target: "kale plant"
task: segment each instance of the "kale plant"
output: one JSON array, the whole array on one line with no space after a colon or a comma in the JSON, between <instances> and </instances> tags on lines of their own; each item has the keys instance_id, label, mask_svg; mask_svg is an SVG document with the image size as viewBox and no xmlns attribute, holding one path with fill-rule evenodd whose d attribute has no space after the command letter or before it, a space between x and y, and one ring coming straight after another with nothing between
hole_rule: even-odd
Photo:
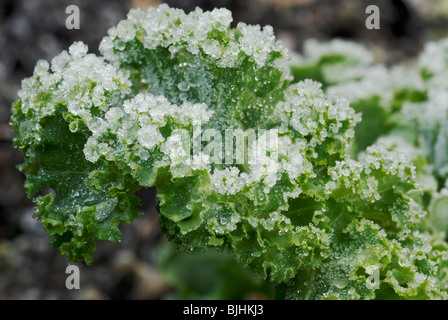
<instances>
[{"instance_id":1,"label":"kale plant","mask_svg":"<svg viewBox=\"0 0 448 320\"><path fill-rule=\"evenodd\" d=\"M432 99L433 85L439 83L437 71L423 65L420 74L423 87L399 86L399 82L384 82L370 90L378 72L387 74L380 79L392 79L387 70L371 66L370 56L360 48L349 50L337 43L319 52L319 43L311 43L310 55L291 60L286 49L275 39L272 28L240 24L231 29L232 15L225 8L206 13L199 9L189 14L163 5L144 10L131 10L127 19L110 29L100 46L101 57L88 53L88 47L79 41L52 60L37 62L33 76L23 81L11 120L16 135L15 143L26 159L20 168L26 175L25 189L30 197L35 197L37 218L41 221L54 246L71 261L92 263L96 240L120 241L119 223L131 223L139 214L139 199L134 195L140 188L156 186L161 228L171 242L188 251L197 248L213 248L228 252L257 275L275 282L279 299L447 299L448 246L442 234L428 223L427 212L442 195L441 181L446 178L447 108L434 120L418 116L422 102L429 108L438 108ZM414 158L388 143L375 143L381 132L394 133L400 131L407 137L425 145L409 143L416 152ZM423 173L437 182L430 199L426 199L420 183ZM375 107L373 120L380 126L374 129L360 115ZM419 156L418 148L425 148L425 156ZM447 206L438 205L446 215ZM377 274L377 284L370 281ZM415 130L414 137L406 133Z\"/></svg>"}]
</instances>

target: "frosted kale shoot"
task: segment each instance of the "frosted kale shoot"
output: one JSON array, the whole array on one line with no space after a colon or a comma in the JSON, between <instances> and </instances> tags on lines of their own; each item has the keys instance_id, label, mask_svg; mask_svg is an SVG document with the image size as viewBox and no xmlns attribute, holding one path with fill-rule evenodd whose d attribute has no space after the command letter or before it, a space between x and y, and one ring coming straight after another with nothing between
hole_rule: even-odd
<instances>
[{"instance_id":1,"label":"frosted kale shoot","mask_svg":"<svg viewBox=\"0 0 448 320\"><path fill-rule=\"evenodd\" d=\"M256 274L277 282L278 296L288 299L426 299L447 298L448 246L438 234L431 234L422 222L427 212L409 192L417 189L415 166L405 157L378 144L367 147L362 157L354 157L350 151L361 116L349 104L349 99L327 97L319 83L311 80L293 82L287 50L275 40L272 28L240 24L231 29L232 14L224 9L205 12L199 9L189 14L163 5L144 10L131 10L127 19L110 29L100 46L101 56L90 54L86 45L78 41L50 62L38 61L32 77L23 81L11 120L16 135L15 145L24 154L25 162L19 167L26 175L25 187L29 197L35 197L37 215L55 246L71 261L92 263L96 239L117 242L120 238L119 223L130 223L141 214L135 192L142 188L155 186L158 192L161 229L172 242L186 249L214 247L229 252ZM375 273L381 278L378 285L370 281Z\"/></svg>"}]
</instances>

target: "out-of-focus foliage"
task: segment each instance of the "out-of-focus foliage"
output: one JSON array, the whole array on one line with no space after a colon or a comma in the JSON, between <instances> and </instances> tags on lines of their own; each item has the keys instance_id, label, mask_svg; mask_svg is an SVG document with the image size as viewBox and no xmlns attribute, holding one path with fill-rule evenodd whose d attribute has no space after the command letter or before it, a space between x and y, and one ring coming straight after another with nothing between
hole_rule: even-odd
<instances>
[{"instance_id":1,"label":"out-of-focus foliage","mask_svg":"<svg viewBox=\"0 0 448 320\"><path fill-rule=\"evenodd\" d=\"M219 252L214 249L210 249L204 252L201 250L193 250L193 252L184 252L177 250L176 246L167 241L158 252L158 266L162 273L165 280L177 290L170 298L173 299L191 299L224 300L259 299L272 299L274 295L273 287L269 281L259 278L255 278L253 272L245 268L235 260L233 256L227 253Z\"/></svg>"}]
</instances>

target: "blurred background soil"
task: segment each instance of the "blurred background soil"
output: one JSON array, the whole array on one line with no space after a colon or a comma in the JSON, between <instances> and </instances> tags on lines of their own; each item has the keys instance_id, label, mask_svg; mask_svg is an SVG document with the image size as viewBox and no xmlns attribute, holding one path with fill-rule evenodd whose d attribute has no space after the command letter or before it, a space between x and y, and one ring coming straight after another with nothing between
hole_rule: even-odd
<instances>
[{"instance_id":1,"label":"blurred background soil","mask_svg":"<svg viewBox=\"0 0 448 320\"><path fill-rule=\"evenodd\" d=\"M43 0L39 1L23 0L0 0L0 299L165 299L177 291L162 276L156 264L159 247L165 241L158 226L158 215L154 207L157 192L153 189L140 190L143 215L130 225L122 225L123 242L114 244L98 241L94 264L89 266L79 263L81 274L81 290L66 290L65 285L67 260L55 249L49 245L47 236L38 221L33 219L33 203L26 195L23 187L24 177L15 167L23 161L20 153L12 147L13 134L8 123L11 105L16 99L23 78L31 76L37 60L42 59L50 60L74 41L83 41L89 45L89 50L96 53L100 41L109 28L125 18L130 8L139 7L145 9L151 5L158 5L163 1L149 0L108 1ZM379 62L392 64L417 55L426 41L445 37L448 33L448 0L387 0L382 1L342 0L171 0L162 2L191 12L197 5L207 11L217 7L226 7L233 12L234 24L241 21L251 24L272 25L278 38L291 50L300 51L305 40L311 38L323 40L335 38L349 39L361 42L373 50ZM381 9L381 30L367 30L365 26L366 6L374 3ZM81 20L79 30L69 30L65 28L66 7L73 4L80 8Z\"/></svg>"}]
</instances>

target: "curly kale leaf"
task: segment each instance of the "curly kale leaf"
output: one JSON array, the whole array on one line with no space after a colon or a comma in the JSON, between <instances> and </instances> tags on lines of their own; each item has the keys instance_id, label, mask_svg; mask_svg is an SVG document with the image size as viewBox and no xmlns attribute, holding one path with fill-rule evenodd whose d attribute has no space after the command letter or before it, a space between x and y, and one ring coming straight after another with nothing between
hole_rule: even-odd
<instances>
[{"instance_id":1,"label":"curly kale leaf","mask_svg":"<svg viewBox=\"0 0 448 320\"><path fill-rule=\"evenodd\" d=\"M23 82L23 87L19 94L22 98L16 102L13 108L12 124L16 133L15 144L25 156L26 160L19 168L26 173L25 187L29 196L38 195L36 199L36 217L40 220L51 239L51 243L72 261L92 262L92 255L95 251L95 238L117 242L120 238L118 226L121 222L129 223L141 213L136 209L140 202L133 194L141 188L132 178L117 167L115 163L103 159L95 163L88 161L83 152L84 146L95 127L92 123L88 124L78 113L82 112L81 106L93 113L88 115L93 122L101 117L109 106L112 99L119 99L116 89L127 87L126 78L117 74L103 60L92 55L85 56L85 47L81 44L75 44L70 48L71 54L64 52L53 61L51 72L47 63L39 61L33 76ZM111 71L109 83L101 82L108 78L102 75L107 67ZM101 91L94 99L91 97Z\"/></svg>"},{"instance_id":2,"label":"curly kale leaf","mask_svg":"<svg viewBox=\"0 0 448 320\"><path fill-rule=\"evenodd\" d=\"M278 295L285 298L316 299L334 298L349 299L393 297L402 298L446 298L446 243L422 230L422 221L425 213L409 192L417 189L414 167L398 154L390 152L380 145L371 146L355 161L348 152L361 119L346 99L326 97L318 82L307 80L292 84L286 50L276 41L271 28L240 24L231 29L231 13L223 9L205 12L198 9L189 14L163 5L143 10L134 10L109 33L99 46L104 58L88 54L86 45L77 43L51 61L51 71L47 63L39 62L32 78L26 79L13 110L12 124L17 135L15 142L27 160L20 168L27 174L26 188L30 197L41 191L49 193L38 197L36 215L43 223L53 243L72 260L91 262L95 239L119 240L119 222L131 222L138 214L138 201L134 194L140 187L157 186L161 227L171 241L185 248L213 248L230 253L260 276L279 282ZM372 272L379 272L382 282L379 289L368 284ZM355 59L344 66L344 70L357 63Z\"/></svg>"}]
</instances>

